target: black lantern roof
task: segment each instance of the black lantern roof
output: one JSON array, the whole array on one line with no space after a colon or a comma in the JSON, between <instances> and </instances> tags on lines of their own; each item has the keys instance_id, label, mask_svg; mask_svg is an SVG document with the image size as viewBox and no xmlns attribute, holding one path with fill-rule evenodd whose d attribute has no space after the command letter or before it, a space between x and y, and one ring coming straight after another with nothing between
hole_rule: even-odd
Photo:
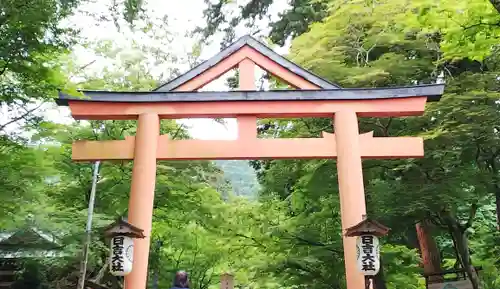
<instances>
[{"instance_id":1,"label":"black lantern roof","mask_svg":"<svg viewBox=\"0 0 500 289\"><path fill-rule=\"evenodd\" d=\"M357 224L347 229L345 234L347 237L351 237L364 235L368 234L378 236L376 237L381 237L387 235L390 229L391 228L389 228L374 220L368 218L364 218L364 220Z\"/></svg>"},{"instance_id":2,"label":"black lantern roof","mask_svg":"<svg viewBox=\"0 0 500 289\"><path fill-rule=\"evenodd\" d=\"M104 235L107 237L112 237L120 235L135 238L145 238L145 235L143 234L144 230L137 227L129 223L123 218L119 218L113 223L108 226L104 229Z\"/></svg>"}]
</instances>

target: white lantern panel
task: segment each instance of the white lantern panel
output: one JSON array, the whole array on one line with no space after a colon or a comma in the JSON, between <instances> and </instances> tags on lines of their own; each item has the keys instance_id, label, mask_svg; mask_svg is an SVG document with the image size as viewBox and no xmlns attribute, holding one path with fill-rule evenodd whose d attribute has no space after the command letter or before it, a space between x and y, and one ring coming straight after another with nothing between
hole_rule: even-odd
<instances>
[{"instance_id":1,"label":"white lantern panel","mask_svg":"<svg viewBox=\"0 0 500 289\"><path fill-rule=\"evenodd\" d=\"M375 275L379 272L380 268L380 248L379 241L377 237L373 235L362 235L357 238L357 263L358 269L363 275L367 276L371 276Z\"/></svg>"},{"instance_id":2,"label":"white lantern panel","mask_svg":"<svg viewBox=\"0 0 500 289\"><path fill-rule=\"evenodd\" d=\"M133 238L125 236L116 236L111 239L111 245L110 268L110 273L115 276L123 276L128 275L132 271L133 257L133 251L134 247Z\"/></svg>"}]
</instances>

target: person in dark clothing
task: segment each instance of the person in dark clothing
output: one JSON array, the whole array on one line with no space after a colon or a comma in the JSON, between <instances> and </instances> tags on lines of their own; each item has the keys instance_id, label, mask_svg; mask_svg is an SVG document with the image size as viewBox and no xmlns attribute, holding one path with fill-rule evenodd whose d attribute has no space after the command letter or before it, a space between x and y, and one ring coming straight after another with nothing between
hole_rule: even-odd
<instances>
[{"instance_id":1,"label":"person in dark clothing","mask_svg":"<svg viewBox=\"0 0 500 289\"><path fill-rule=\"evenodd\" d=\"M178 289L189 288L189 283L188 276L187 272L183 271L178 271L175 276L173 287L170 289Z\"/></svg>"}]
</instances>

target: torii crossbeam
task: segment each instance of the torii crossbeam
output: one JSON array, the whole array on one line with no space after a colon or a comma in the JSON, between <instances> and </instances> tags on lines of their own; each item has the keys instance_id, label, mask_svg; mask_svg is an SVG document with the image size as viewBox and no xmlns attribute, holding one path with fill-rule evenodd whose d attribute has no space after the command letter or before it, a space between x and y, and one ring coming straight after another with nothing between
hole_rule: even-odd
<instances>
[{"instance_id":1,"label":"torii crossbeam","mask_svg":"<svg viewBox=\"0 0 500 289\"><path fill-rule=\"evenodd\" d=\"M245 36L212 58L179 77L150 92L120 92L84 91L85 99L61 93L58 104L69 106L74 119L105 120L138 119L137 136L115 141L78 141L73 144L73 160L78 161L111 160L134 160L128 219L130 223L142 229L147 237L135 241L133 272L125 278L125 288L130 289L144 289L146 285L149 249L157 160L267 159L315 159L320 158L337 159L338 176L340 193L342 226L344 230L360 222L366 213L361 158L410 158L423 157L423 139L416 137L373 137L372 133L359 134L358 117L414 116L423 114L427 101L439 100L445 85L432 85L392 88L344 89L309 72L280 56L250 36ZM168 135L159 135L159 119L200 118L204 117L235 117L238 122L238 138L234 140L171 140ZM334 134L324 133L322 138L266 139L257 138L257 118L288 118L292 117L331 117L334 121ZM364 288L364 278L356 269L356 242L354 238L344 237L344 251L347 285L348 289ZM194 92L234 67L239 69L239 91L225 92ZM280 78L294 87L303 90L255 91L255 65Z\"/></svg>"}]
</instances>

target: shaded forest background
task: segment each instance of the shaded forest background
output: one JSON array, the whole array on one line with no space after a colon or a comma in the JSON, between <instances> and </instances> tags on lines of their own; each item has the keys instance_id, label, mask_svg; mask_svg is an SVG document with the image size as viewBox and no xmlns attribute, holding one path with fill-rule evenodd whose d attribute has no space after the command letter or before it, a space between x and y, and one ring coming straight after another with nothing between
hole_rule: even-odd
<instances>
[{"instance_id":1,"label":"shaded forest background","mask_svg":"<svg viewBox=\"0 0 500 289\"><path fill-rule=\"evenodd\" d=\"M15 288L75 288L78 277L86 217L91 185L92 164L71 162L71 142L80 139L120 139L135 134L135 121L101 121L61 123L49 120L42 112L52 106L58 89L73 90L78 89L148 90L180 73L179 69L170 67L157 74L154 68L166 63L187 62L191 67L202 61L201 50L215 38L224 47L237 38L242 27L270 45L290 45L286 57L325 78L346 87L395 86L446 82L446 92L440 102L429 104L423 117L360 119L360 130L379 136L422 136L425 140L426 158L401 160L368 160L363 163L369 215L391 228L391 234L382 241L383 274L378 275L377 288L426 288L421 273L464 267L475 288L496 289L500 288L500 68L500 3L495 0L362 0L290 0L287 7L277 15L270 14L274 0L252 0L241 3L219 0L206 3L205 19L191 35L199 40L187 55L174 55L167 47L176 38L168 33L168 19L153 18L140 0L110 1L101 14L92 15L97 23L110 22L119 29L147 36L157 44L132 40L125 48L114 42L89 42L67 22L87 1L67 0L4 0L0 8L0 228L5 232L34 227L54 235L60 241L63 257L30 259ZM193 289L216 288L221 272L234 272L237 288L345 288L336 165L335 160L250 161L251 169L245 163L217 162L158 162L150 271L149 288L170 288L173 273L181 268L189 271ZM100 167L89 271L89 279L98 278L112 288L121 288L120 282L104 276L108 247L98 230L118 216L126 215L132 163L108 162ZM259 132L263 137L318 137L322 131L332 132L331 119L260 119ZM78 42L111 63L97 73L76 64L73 49ZM161 124L162 133L178 138L190 138L188 130L177 122L164 120ZM282 88L287 86L270 76L263 75L270 88ZM474 266L483 266L479 276Z\"/></svg>"}]
</instances>

